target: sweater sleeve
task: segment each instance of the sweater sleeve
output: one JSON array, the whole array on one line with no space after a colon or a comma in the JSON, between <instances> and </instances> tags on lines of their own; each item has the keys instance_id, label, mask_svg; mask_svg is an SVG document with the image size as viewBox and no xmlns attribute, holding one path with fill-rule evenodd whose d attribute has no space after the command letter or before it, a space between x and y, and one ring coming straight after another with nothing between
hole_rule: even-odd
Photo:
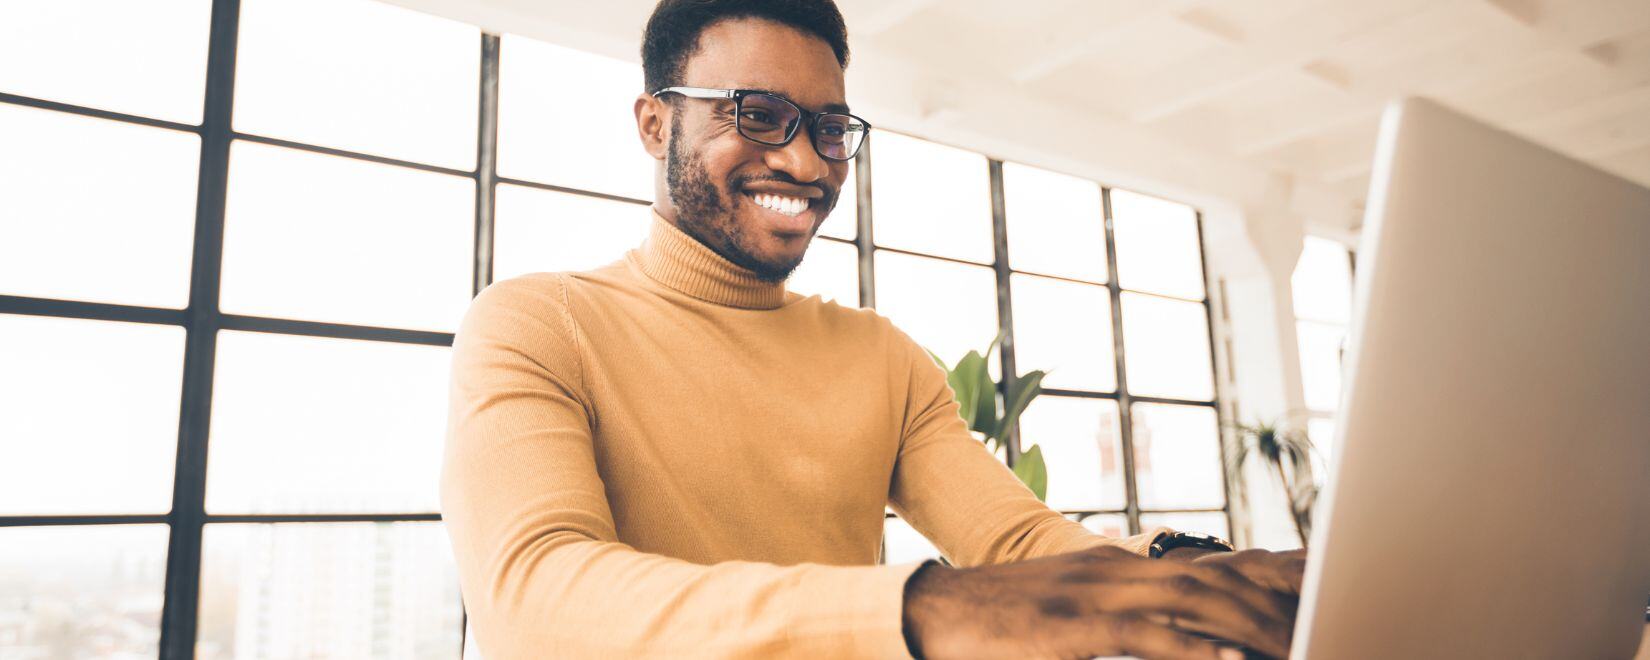
<instances>
[{"instance_id":1,"label":"sweater sleeve","mask_svg":"<svg viewBox=\"0 0 1650 660\"><path fill-rule=\"evenodd\" d=\"M918 564L879 566L782 565L737 561L705 565L636 550L619 540L593 450L592 407L584 391L578 332L568 311L566 282L561 275L535 275L493 284L474 300L454 340L448 430L441 485L442 514L453 545L469 619L481 650L491 659L554 657L908 657L901 629L903 586Z\"/></svg>"},{"instance_id":2,"label":"sweater sleeve","mask_svg":"<svg viewBox=\"0 0 1650 660\"><path fill-rule=\"evenodd\" d=\"M895 329L896 361L909 365L909 385L901 442L890 492L890 507L930 540L957 566L965 567L1018 561L1112 544L1142 555L1162 528L1150 528L1135 536L1115 538L1095 534L1046 506L968 430L942 368L908 336Z\"/></svg>"}]
</instances>

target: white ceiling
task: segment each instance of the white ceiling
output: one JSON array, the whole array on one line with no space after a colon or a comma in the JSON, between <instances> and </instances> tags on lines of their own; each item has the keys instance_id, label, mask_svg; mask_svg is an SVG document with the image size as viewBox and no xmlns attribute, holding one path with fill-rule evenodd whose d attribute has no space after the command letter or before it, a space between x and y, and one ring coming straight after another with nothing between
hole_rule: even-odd
<instances>
[{"instance_id":1,"label":"white ceiling","mask_svg":"<svg viewBox=\"0 0 1650 660\"><path fill-rule=\"evenodd\" d=\"M1332 231L1354 228L1360 216L1380 110L1390 98L1419 93L1650 187L1650 0L837 0L848 22L855 59L849 71L850 101L880 125L1199 204L1276 209ZM636 61L636 46L654 0L390 0L504 32L519 33Z\"/></svg>"},{"instance_id":2,"label":"white ceiling","mask_svg":"<svg viewBox=\"0 0 1650 660\"><path fill-rule=\"evenodd\" d=\"M856 45L866 43L947 75L987 78L1007 89L1121 120L1202 150L1264 164L1341 191L1356 205L1365 193L1380 108L1388 99L1407 94L1422 94L1650 187L1650 0L1017 0L839 0Z\"/></svg>"}]
</instances>

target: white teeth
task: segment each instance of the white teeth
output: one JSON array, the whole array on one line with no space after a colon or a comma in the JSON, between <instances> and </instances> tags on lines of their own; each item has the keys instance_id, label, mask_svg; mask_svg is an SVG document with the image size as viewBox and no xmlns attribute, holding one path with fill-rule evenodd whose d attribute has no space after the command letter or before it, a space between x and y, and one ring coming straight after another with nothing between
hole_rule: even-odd
<instances>
[{"instance_id":1,"label":"white teeth","mask_svg":"<svg viewBox=\"0 0 1650 660\"><path fill-rule=\"evenodd\" d=\"M808 208L808 201L803 198L798 198L766 193L754 193L749 195L754 202L760 206L790 216L794 216L800 214Z\"/></svg>"}]
</instances>

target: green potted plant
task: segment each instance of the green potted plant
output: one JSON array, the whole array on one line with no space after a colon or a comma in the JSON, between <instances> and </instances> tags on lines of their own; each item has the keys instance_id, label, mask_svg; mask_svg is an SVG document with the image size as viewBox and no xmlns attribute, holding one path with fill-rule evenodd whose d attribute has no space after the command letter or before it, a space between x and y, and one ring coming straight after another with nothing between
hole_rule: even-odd
<instances>
[{"instance_id":1,"label":"green potted plant","mask_svg":"<svg viewBox=\"0 0 1650 660\"><path fill-rule=\"evenodd\" d=\"M959 412L969 429L994 453L1007 449L1010 435L1020 414L1041 391L1040 383L1045 371L1034 370L1019 376L1005 376L1005 382L1000 384L991 379L985 355L990 355L1001 338L1000 334L983 352L970 351L952 367L930 350L929 354L947 373L947 380L959 404ZM1039 446L1033 446L1018 456L1012 467L1014 474L1041 500L1046 500L1048 476L1046 465Z\"/></svg>"},{"instance_id":2,"label":"green potted plant","mask_svg":"<svg viewBox=\"0 0 1650 660\"><path fill-rule=\"evenodd\" d=\"M1319 490L1314 481L1311 459L1314 447L1307 434L1286 424L1272 421L1258 421L1252 424L1236 424L1232 426L1237 434L1237 445L1229 457L1227 468L1229 480L1234 482L1240 478L1242 469L1251 457L1258 457L1266 462L1267 467L1279 480L1289 501L1290 512L1303 549L1308 544L1311 530L1312 512Z\"/></svg>"}]
</instances>

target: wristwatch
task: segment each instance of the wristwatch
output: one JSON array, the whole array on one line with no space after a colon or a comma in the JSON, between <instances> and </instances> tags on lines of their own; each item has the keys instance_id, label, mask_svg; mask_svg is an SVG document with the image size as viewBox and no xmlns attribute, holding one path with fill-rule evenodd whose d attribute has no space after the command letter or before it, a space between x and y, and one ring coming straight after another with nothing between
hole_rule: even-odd
<instances>
[{"instance_id":1,"label":"wristwatch","mask_svg":"<svg viewBox=\"0 0 1650 660\"><path fill-rule=\"evenodd\" d=\"M1169 550L1186 547L1211 550L1217 552L1230 552L1235 550L1235 546L1230 542L1215 536L1194 532L1165 532L1158 535L1149 547L1149 556L1154 559L1163 557Z\"/></svg>"}]
</instances>

